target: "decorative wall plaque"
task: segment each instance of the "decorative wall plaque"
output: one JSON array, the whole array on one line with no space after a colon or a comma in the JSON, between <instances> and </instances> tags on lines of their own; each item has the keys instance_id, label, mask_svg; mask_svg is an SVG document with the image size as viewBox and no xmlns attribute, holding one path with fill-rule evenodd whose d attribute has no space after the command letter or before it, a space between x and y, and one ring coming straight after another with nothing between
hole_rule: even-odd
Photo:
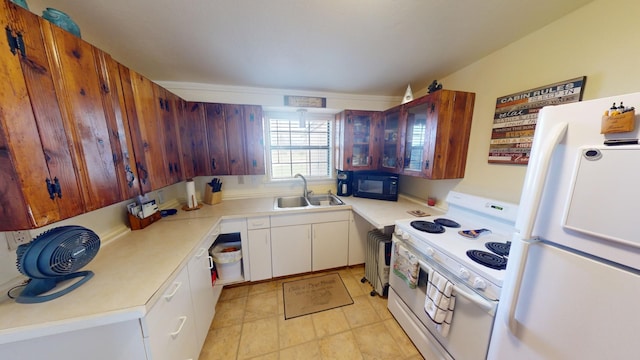
<instances>
[{"instance_id":1,"label":"decorative wall plaque","mask_svg":"<svg viewBox=\"0 0 640 360\"><path fill-rule=\"evenodd\" d=\"M528 164L538 113L542 107L549 105L556 105L580 101L583 95L586 76L581 77L505 96L497 98L488 161L490 163L513 164Z\"/></svg>"},{"instance_id":2,"label":"decorative wall plaque","mask_svg":"<svg viewBox=\"0 0 640 360\"><path fill-rule=\"evenodd\" d=\"M301 107L326 108L326 98L320 97L298 96L292 96L284 95L284 106Z\"/></svg>"}]
</instances>

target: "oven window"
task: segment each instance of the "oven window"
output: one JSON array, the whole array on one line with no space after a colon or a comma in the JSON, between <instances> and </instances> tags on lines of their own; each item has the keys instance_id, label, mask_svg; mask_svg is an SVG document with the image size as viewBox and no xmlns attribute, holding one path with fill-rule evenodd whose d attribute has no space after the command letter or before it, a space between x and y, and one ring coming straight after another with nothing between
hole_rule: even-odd
<instances>
[{"instance_id":1,"label":"oven window","mask_svg":"<svg viewBox=\"0 0 640 360\"><path fill-rule=\"evenodd\" d=\"M376 194L383 194L383 181L377 180L359 180L358 183L358 190L362 192L364 192Z\"/></svg>"}]
</instances>

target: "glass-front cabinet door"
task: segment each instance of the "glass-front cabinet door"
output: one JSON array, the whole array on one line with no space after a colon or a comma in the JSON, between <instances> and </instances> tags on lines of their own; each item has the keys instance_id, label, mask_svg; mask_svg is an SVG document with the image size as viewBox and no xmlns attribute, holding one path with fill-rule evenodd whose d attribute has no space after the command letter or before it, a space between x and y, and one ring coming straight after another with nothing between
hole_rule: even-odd
<instances>
[{"instance_id":1,"label":"glass-front cabinet door","mask_svg":"<svg viewBox=\"0 0 640 360\"><path fill-rule=\"evenodd\" d=\"M369 170L377 168L379 159L378 140L379 112L371 111L363 111L347 110L339 115L341 129L339 130L340 142L339 154L337 158L336 167L341 170Z\"/></svg>"},{"instance_id":2,"label":"glass-front cabinet door","mask_svg":"<svg viewBox=\"0 0 640 360\"><path fill-rule=\"evenodd\" d=\"M403 129L403 123L401 113L402 108L399 106L384 112L382 116L383 120L382 129L382 149L380 169L384 171L393 172L399 172L401 169L400 162L401 164L401 155L402 134L400 130Z\"/></svg>"},{"instance_id":3,"label":"glass-front cabinet door","mask_svg":"<svg viewBox=\"0 0 640 360\"><path fill-rule=\"evenodd\" d=\"M435 133L434 131L437 124L437 115L434 104L430 102L424 102L424 103L412 105L406 107L406 129L404 150L403 163L403 173L407 174L424 173L429 173L430 165L430 156L431 142L435 141L434 137Z\"/></svg>"}]
</instances>

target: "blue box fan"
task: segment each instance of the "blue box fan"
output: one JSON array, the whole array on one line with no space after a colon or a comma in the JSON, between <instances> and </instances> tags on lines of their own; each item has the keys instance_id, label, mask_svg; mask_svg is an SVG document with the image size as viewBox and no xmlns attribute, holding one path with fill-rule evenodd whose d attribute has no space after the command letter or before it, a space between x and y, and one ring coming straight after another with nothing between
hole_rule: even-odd
<instances>
[{"instance_id":1,"label":"blue box fan","mask_svg":"<svg viewBox=\"0 0 640 360\"><path fill-rule=\"evenodd\" d=\"M94 273L90 271L77 271L86 265L96 256L100 246L100 239L92 230L79 226L62 226L47 231L34 238L30 243L21 245L17 249L17 267L19 271L31 279L16 299L17 303L39 303L55 299L75 289L90 279ZM73 283L55 292L49 293L61 282L76 278L80 278Z\"/></svg>"}]
</instances>

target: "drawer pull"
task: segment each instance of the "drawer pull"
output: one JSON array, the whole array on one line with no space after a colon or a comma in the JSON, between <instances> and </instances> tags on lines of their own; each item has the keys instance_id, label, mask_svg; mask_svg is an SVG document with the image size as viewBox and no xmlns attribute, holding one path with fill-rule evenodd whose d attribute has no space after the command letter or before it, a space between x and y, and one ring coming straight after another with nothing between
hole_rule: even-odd
<instances>
[{"instance_id":1,"label":"drawer pull","mask_svg":"<svg viewBox=\"0 0 640 360\"><path fill-rule=\"evenodd\" d=\"M181 316L180 318L179 316L180 324L178 328L175 332L170 333L171 337L175 339L179 334L181 331L182 330L187 318L186 316Z\"/></svg>"},{"instance_id":2,"label":"drawer pull","mask_svg":"<svg viewBox=\"0 0 640 360\"><path fill-rule=\"evenodd\" d=\"M173 290L170 294L165 294L164 296L165 300L170 301L177 292L181 285L181 282L175 282L174 284L175 288Z\"/></svg>"},{"instance_id":3,"label":"drawer pull","mask_svg":"<svg viewBox=\"0 0 640 360\"><path fill-rule=\"evenodd\" d=\"M196 258L199 258L203 256L207 250L208 249L202 248L201 248L199 252L196 254Z\"/></svg>"}]
</instances>

